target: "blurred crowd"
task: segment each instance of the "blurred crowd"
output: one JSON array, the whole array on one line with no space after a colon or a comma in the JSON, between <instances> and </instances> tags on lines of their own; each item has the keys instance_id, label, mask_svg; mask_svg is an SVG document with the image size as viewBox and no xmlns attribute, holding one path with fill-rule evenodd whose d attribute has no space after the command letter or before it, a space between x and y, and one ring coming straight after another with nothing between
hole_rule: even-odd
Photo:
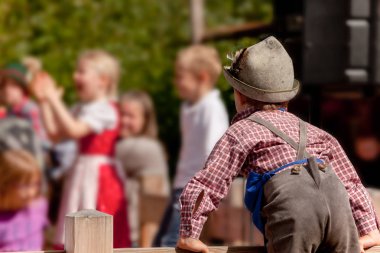
<instances>
[{"instance_id":1,"label":"blurred crowd","mask_svg":"<svg viewBox=\"0 0 380 253\"><path fill-rule=\"evenodd\" d=\"M51 74L45 71L40 61L33 57L26 57L20 61L7 64L0 69L0 102L0 251L40 250L44 248L62 249L64 241L64 218L66 214L85 209L94 209L113 215L114 225L114 247L174 246L177 240L180 222L178 200L180 194L188 181L203 165L215 144L229 125L227 112L215 84L221 73L221 63L216 50L206 46L196 45L181 50L176 57L174 82L179 96L183 101L180 109L181 147L174 183L170 185L168 175L168 155L158 137L158 126L154 105L149 94L141 90L130 90L118 95L120 68L118 60L104 50L88 50L79 55L73 75L73 84L79 101L69 108L62 99L64 91Z\"/></svg>"}]
</instances>

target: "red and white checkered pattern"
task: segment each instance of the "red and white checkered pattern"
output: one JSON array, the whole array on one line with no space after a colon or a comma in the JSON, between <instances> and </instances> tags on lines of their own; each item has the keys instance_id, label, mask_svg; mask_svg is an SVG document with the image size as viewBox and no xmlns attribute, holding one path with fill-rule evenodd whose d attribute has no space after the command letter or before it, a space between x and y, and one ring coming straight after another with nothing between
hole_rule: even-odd
<instances>
[{"instance_id":1,"label":"red and white checkered pattern","mask_svg":"<svg viewBox=\"0 0 380 253\"><path fill-rule=\"evenodd\" d=\"M203 170L199 171L191 181L186 186L180 198L181 206L181 214L180 237L186 237L199 238L203 226L209 213L217 208L221 199L226 196L233 179L240 174L245 176L251 171L262 173L273 170L296 159L296 151L283 140L264 127L247 119L247 117L253 113L253 109L248 109L236 115L231 126L217 143L209 157ZM364 235L378 228L378 224L372 203L354 168L337 140L329 134L307 123L307 148L308 153L321 159L330 164L346 188L348 193L353 214L360 236ZM269 121L296 141L299 142L299 119L291 113L278 110L274 111L257 111L255 115ZM198 197L200 201L199 206L195 207Z\"/></svg>"}]
</instances>

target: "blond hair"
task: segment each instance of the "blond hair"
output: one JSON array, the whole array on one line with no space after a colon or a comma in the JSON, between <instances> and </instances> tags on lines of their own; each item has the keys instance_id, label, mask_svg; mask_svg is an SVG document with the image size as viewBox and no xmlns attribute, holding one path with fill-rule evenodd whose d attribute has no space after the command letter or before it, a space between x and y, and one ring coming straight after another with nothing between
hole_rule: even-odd
<instances>
[{"instance_id":1,"label":"blond hair","mask_svg":"<svg viewBox=\"0 0 380 253\"><path fill-rule=\"evenodd\" d=\"M17 200L11 195L12 189L14 189L17 184L27 183L35 176L41 177L41 171L37 160L28 152L24 150L18 149L20 150L8 150L0 152L0 210L13 210L23 208L23 206L16 206Z\"/></svg>"},{"instance_id":2,"label":"blond hair","mask_svg":"<svg viewBox=\"0 0 380 253\"><path fill-rule=\"evenodd\" d=\"M156 139L158 134L158 131L156 115L153 102L151 98L146 92L138 90L134 90L127 92L122 95L120 101L121 104L125 102L131 101L135 101L141 104L142 107L144 112L144 121L143 128L142 132L138 135L142 136L146 136L147 137Z\"/></svg>"},{"instance_id":3,"label":"blond hair","mask_svg":"<svg viewBox=\"0 0 380 253\"><path fill-rule=\"evenodd\" d=\"M92 65L99 74L108 77L110 81L108 92L108 96L111 98L116 98L117 94L118 85L120 77L120 66L119 62L116 58L106 51L97 49L98 50L88 50L81 53L78 59L78 63L83 60L89 60Z\"/></svg>"},{"instance_id":4,"label":"blond hair","mask_svg":"<svg viewBox=\"0 0 380 253\"><path fill-rule=\"evenodd\" d=\"M210 75L211 81L214 85L218 79L221 73L222 69L221 62L218 53L216 49L208 46L202 45L195 45L183 49L178 52L176 63L183 63L187 65L195 74L199 74L202 71L206 71Z\"/></svg>"}]
</instances>

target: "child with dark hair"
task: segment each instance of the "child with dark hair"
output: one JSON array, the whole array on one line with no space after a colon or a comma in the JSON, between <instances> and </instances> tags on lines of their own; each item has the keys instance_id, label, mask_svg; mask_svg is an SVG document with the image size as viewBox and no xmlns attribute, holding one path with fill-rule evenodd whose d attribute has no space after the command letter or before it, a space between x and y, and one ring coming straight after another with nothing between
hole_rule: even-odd
<instances>
[{"instance_id":1,"label":"child with dark hair","mask_svg":"<svg viewBox=\"0 0 380 253\"><path fill-rule=\"evenodd\" d=\"M13 62L8 64L0 70L0 95L2 99L2 103L7 107L7 116L13 116L24 119L29 121L44 147L48 147L49 146L46 134L42 123L40 111L38 105L30 98L29 89L29 84L35 73L41 69L41 63L35 58L27 57L21 62Z\"/></svg>"}]
</instances>

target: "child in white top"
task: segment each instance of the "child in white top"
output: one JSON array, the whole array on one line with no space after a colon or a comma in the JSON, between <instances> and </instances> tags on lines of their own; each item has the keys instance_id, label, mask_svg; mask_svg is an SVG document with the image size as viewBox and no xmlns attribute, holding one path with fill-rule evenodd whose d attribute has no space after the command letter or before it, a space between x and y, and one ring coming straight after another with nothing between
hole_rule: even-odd
<instances>
[{"instance_id":1,"label":"child in white top","mask_svg":"<svg viewBox=\"0 0 380 253\"><path fill-rule=\"evenodd\" d=\"M178 238L179 230L179 216L178 199L180 194L187 183L204 164L213 147L228 127L228 115L225 107L220 97L220 92L214 87L221 72L221 63L216 49L201 45L197 45L186 48L178 53L175 66L175 83L179 97L183 100L180 116L182 142L173 189L171 200L164 217L158 234L155 240L155 246L175 246Z\"/></svg>"}]
</instances>

